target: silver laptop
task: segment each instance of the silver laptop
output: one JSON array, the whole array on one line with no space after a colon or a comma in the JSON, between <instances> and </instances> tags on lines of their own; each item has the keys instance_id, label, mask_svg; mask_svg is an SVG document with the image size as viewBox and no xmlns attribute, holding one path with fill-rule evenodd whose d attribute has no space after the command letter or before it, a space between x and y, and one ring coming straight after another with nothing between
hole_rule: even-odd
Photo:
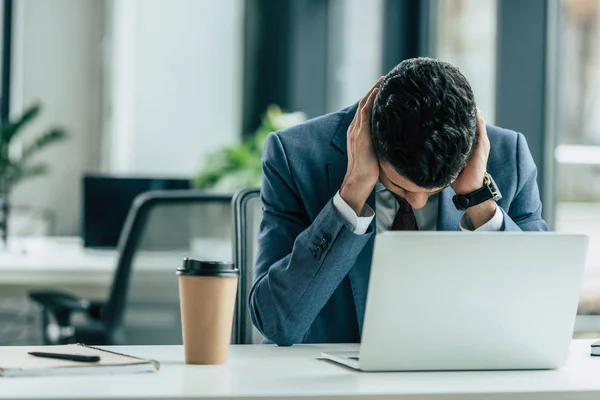
<instances>
[{"instance_id":1,"label":"silver laptop","mask_svg":"<svg viewBox=\"0 0 600 400\"><path fill-rule=\"evenodd\" d=\"M386 232L376 236L363 329L360 352L325 352L323 357L355 369L367 371L484 370L513 369L552 369L561 367L566 361L573 331L588 242L587 237L579 234L535 233Z\"/></svg>"}]
</instances>

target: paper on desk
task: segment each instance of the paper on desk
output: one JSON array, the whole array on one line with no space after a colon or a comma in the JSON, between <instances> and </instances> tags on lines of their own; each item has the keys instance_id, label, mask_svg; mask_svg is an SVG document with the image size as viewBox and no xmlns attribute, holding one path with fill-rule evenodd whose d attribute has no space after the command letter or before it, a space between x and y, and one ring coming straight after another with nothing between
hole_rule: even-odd
<instances>
[{"instance_id":1,"label":"paper on desk","mask_svg":"<svg viewBox=\"0 0 600 400\"><path fill-rule=\"evenodd\" d=\"M27 376L41 376L83 374L104 374L150 372L156 372L159 368L159 363L154 360L144 359L79 344L72 344L59 346L14 346L0 347L0 376L6 377ZM101 361L93 363L87 363L65 360L37 357L27 354L35 351L66 354L89 355L100 355Z\"/></svg>"}]
</instances>

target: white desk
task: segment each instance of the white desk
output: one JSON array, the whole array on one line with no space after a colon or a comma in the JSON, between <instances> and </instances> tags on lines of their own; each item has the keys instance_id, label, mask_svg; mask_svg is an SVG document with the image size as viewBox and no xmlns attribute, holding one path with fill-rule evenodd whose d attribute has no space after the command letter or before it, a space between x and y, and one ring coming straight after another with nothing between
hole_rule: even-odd
<instances>
[{"instance_id":1,"label":"white desk","mask_svg":"<svg viewBox=\"0 0 600 400\"><path fill-rule=\"evenodd\" d=\"M88 293L92 289L105 293L112 281L117 262L117 252L113 250L97 250L84 248L81 239L74 237L13 238L9 243L8 249L0 250L0 285L3 296L18 296L19 292L41 287ZM173 279L177 265L187 256L201 257L202 252L217 250L220 257L231 257L231 242L204 238L191 243L192 254L177 252L142 252L137 256L135 270L142 269L149 282L159 282L167 276Z\"/></svg>"},{"instance_id":2,"label":"white desk","mask_svg":"<svg viewBox=\"0 0 600 400\"><path fill-rule=\"evenodd\" d=\"M117 261L117 252L112 250L90 250L84 248L81 240L75 237L41 238L11 239L7 249L0 250L0 281L2 285L30 286L39 286L66 285L73 283L79 285L108 285L112 277Z\"/></svg>"},{"instance_id":3,"label":"white desk","mask_svg":"<svg viewBox=\"0 0 600 400\"><path fill-rule=\"evenodd\" d=\"M116 250L100 250L84 248L81 239L74 237L38 237L40 238L12 239L7 250L0 251L0 283L5 284L11 284L28 286L35 285L67 284L72 283L84 285L89 284L108 284L112 279L117 262L118 255ZM136 259L136 267L140 267L147 271L153 272L168 271L174 273L177 265L181 262L182 258L189 255L182 252L162 252L140 252Z\"/></svg>"},{"instance_id":4,"label":"white desk","mask_svg":"<svg viewBox=\"0 0 600 400\"><path fill-rule=\"evenodd\" d=\"M569 362L564 369L550 371L490 371L468 372L394 373L360 373L317 358L325 350L340 350L355 349L356 345L308 345L280 348L273 346L232 346L229 364L225 366L186 366L183 362L182 348L178 346L123 347L116 350L139 356L155 358L161 362L161 370L156 373L132 375L19 378L0 378L0 399L47 399L51 398L74 399L157 399L261 398L284 399L309 397L322 399L359 397L363 399L468 399L579 400L600 398L600 358L589 357L590 340L573 341Z\"/></svg>"}]
</instances>

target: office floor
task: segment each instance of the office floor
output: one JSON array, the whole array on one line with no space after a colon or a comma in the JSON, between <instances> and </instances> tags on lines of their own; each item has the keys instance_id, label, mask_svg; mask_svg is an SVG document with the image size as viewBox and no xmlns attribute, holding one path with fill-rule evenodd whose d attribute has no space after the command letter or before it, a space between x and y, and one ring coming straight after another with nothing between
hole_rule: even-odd
<instances>
[{"instance_id":1,"label":"office floor","mask_svg":"<svg viewBox=\"0 0 600 400\"><path fill-rule=\"evenodd\" d=\"M19 298L19 299L4 298L0 300L0 346L7 345L33 345L42 344L41 318L41 314L35 305L31 303L26 299Z\"/></svg>"}]
</instances>

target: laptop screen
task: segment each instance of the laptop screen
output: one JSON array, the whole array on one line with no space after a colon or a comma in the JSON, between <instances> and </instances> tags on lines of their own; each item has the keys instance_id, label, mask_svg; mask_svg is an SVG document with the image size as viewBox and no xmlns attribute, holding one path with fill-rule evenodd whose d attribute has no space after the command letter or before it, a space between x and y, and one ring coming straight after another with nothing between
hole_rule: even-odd
<instances>
[{"instance_id":1,"label":"laptop screen","mask_svg":"<svg viewBox=\"0 0 600 400\"><path fill-rule=\"evenodd\" d=\"M83 181L82 194L83 198L82 227L81 232L85 247L100 248L115 248L131 205L136 196L144 192L154 190L178 190L190 188L190 183L188 179L153 178L145 177L120 177L101 175L85 175Z\"/></svg>"}]
</instances>

